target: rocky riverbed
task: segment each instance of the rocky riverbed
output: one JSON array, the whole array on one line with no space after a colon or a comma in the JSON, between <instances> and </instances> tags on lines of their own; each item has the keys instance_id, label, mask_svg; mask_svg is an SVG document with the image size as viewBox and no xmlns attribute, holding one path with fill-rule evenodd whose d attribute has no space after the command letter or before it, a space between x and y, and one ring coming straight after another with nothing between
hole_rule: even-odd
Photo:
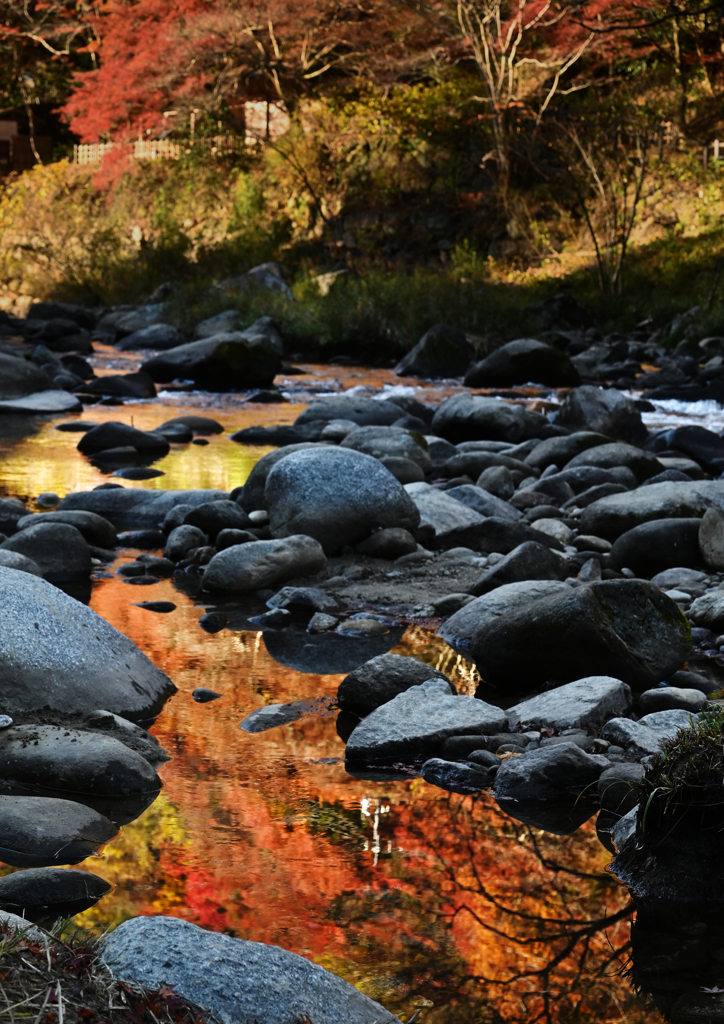
<instances>
[{"instance_id":1,"label":"rocky riverbed","mask_svg":"<svg viewBox=\"0 0 724 1024\"><path fill-rule=\"evenodd\" d=\"M713 427L719 408L709 389L712 338L695 358L691 338L675 357L654 338L598 339L569 329L565 345L515 342L474 366L465 383L429 360L441 350L427 335L400 373L284 363L283 341L269 322L239 334L202 325L194 344L143 320L144 310L107 311L92 324L68 306L5 323L5 365L6 408L0 564L5 613L0 744L0 908L43 923L63 915L97 928L134 916L107 941L124 976L148 985L171 984L222 1019L247 1019L260 998L252 980L274 971L291 993L275 1010L279 1020L377 1020L382 1012L440 1022L469 1019L470 1008L512 999L521 1008L553 996L557 1020L581 1004L584 1019L614 1020L623 999L630 1019L655 1020L657 1011L639 1007L628 982L603 978L606 956L624 962L630 905L626 888L602 868L646 827L638 796L650 765L684 732L704 727L720 699L724 637L724 441ZM195 989L185 973L156 972L152 952L172 945L179 964L190 955L227 958L249 973L250 987L239 1003L204 971L209 990ZM637 982L673 1020L688 1020L702 988L718 990L717 958L703 956L666 996L658 978ZM635 358L687 375L675 396L651 388ZM239 347L258 360L242 379L262 389L250 394L218 368ZM218 946L192 925L303 954L304 961L242 943ZM708 926L692 891L665 892L685 905L686 927ZM651 863L645 880L630 859L623 874L639 901L651 895ZM447 359L469 358L466 340L448 331ZM333 971L310 975L310 958Z\"/></svg>"}]
</instances>

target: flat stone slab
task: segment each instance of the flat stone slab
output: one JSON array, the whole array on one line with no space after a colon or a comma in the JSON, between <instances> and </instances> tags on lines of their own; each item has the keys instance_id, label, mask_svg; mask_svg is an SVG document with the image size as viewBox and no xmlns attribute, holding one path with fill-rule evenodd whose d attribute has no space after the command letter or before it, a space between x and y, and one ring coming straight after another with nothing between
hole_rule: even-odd
<instances>
[{"instance_id":1,"label":"flat stone slab","mask_svg":"<svg viewBox=\"0 0 724 1024\"><path fill-rule=\"evenodd\" d=\"M610 676L589 676L569 683L526 700L508 709L507 714L511 727L521 730L551 728L559 732L565 729L578 728L598 729L612 718L623 716L631 706L631 691L628 685Z\"/></svg>"},{"instance_id":2,"label":"flat stone slab","mask_svg":"<svg viewBox=\"0 0 724 1024\"><path fill-rule=\"evenodd\" d=\"M420 513L420 529L431 525L435 531L436 540L439 541L450 535L457 535L481 525L485 517L460 501L425 483L420 482L406 485L405 489L417 507Z\"/></svg>"},{"instance_id":3,"label":"flat stone slab","mask_svg":"<svg viewBox=\"0 0 724 1024\"><path fill-rule=\"evenodd\" d=\"M47 390L19 398L0 401L0 413L39 414L47 414L82 411L82 403L72 394L63 390Z\"/></svg>"},{"instance_id":4,"label":"flat stone slab","mask_svg":"<svg viewBox=\"0 0 724 1024\"><path fill-rule=\"evenodd\" d=\"M636 722L623 718L614 718L607 723L602 732L602 737L625 748L630 755L641 757L661 752L666 742L675 737L679 730L691 728L698 720L699 715L678 709L657 712L647 715Z\"/></svg>"},{"instance_id":5,"label":"flat stone slab","mask_svg":"<svg viewBox=\"0 0 724 1024\"><path fill-rule=\"evenodd\" d=\"M420 755L435 756L446 739L457 735L492 734L507 731L507 719L503 710L472 697L452 695L447 680L430 679L420 685L412 687L372 712L354 729L347 743L346 756L350 761Z\"/></svg>"}]
</instances>

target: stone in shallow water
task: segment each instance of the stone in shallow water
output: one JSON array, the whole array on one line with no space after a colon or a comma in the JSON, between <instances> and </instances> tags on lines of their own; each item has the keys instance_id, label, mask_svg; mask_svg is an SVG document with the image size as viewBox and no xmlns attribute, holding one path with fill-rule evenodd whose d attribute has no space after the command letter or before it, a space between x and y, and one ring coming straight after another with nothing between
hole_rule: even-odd
<instances>
[{"instance_id":1,"label":"stone in shallow water","mask_svg":"<svg viewBox=\"0 0 724 1024\"><path fill-rule=\"evenodd\" d=\"M565 729L580 728L597 729L610 719L624 715L631 705L631 689L620 680L607 676L588 676L533 697L509 709L506 713L512 727L522 730L537 728L551 728L559 732Z\"/></svg>"},{"instance_id":2,"label":"stone in shallow water","mask_svg":"<svg viewBox=\"0 0 724 1024\"><path fill-rule=\"evenodd\" d=\"M15 414L51 414L82 411L82 403L74 395L62 390L48 390L22 398L0 401L0 413Z\"/></svg>"},{"instance_id":3,"label":"stone in shallow water","mask_svg":"<svg viewBox=\"0 0 724 1024\"><path fill-rule=\"evenodd\" d=\"M70 917L90 908L111 889L110 884L100 877L85 871L46 867L29 869L0 878L0 908L33 921L55 920L60 917Z\"/></svg>"},{"instance_id":4,"label":"stone in shallow water","mask_svg":"<svg viewBox=\"0 0 724 1024\"><path fill-rule=\"evenodd\" d=\"M497 771L494 787L496 798L500 801L512 801L524 804L555 800L570 792L577 795L596 783L604 770L610 766L605 756L587 754L575 743L562 743L534 750L519 757L507 759Z\"/></svg>"},{"instance_id":5,"label":"stone in shallow water","mask_svg":"<svg viewBox=\"0 0 724 1024\"><path fill-rule=\"evenodd\" d=\"M221 1024L295 1024L307 1020L322 1024L390 1024L399 1020L380 1005L360 993L356 988L305 958L276 946L233 938L227 935L208 931L188 922L168 917L141 917L125 921L104 940L100 954L116 978L154 988L167 985L184 998L206 1009Z\"/></svg>"},{"instance_id":6,"label":"stone in shallow water","mask_svg":"<svg viewBox=\"0 0 724 1024\"><path fill-rule=\"evenodd\" d=\"M451 792L463 794L470 794L478 791L490 785L494 776L487 771L485 767L447 761L440 758L431 758L422 765L421 773L425 781Z\"/></svg>"},{"instance_id":7,"label":"stone in shallow water","mask_svg":"<svg viewBox=\"0 0 724 1024\"><path fill-rule=\"evenodd\" d=\"M334 631L312 634L305 629L292 627L282 631L264 632L263 639L266 649L273 659L283 665L304 673L325 674L349 673L378 654L388 651L399 642L404 632L404 627L391 627L385 635L370 637L345 636Z\"/></svg>"},{"instance_id":8,"label":"stone in shallow water","mask_svg":"<svg viewBox=\"0 0 724 1024\"><path fill-rule=\"evenodd\" d=\"M475 698L452 695L448 680L432 678L420 685L411 687L371 713L354 730L347 743L346 756L348 760L381 759L405 756L435 755L446 739L453 736L473 733L488 734L503 731L508 724L504 711Z\"/></svg>"},{"instance_id":9,"label":"stone in shallow water","mask_svg":"<svg viewBox=\"0 0 724 1024\"><path fill-rule=\"evenodd\" d=\"M439 671L413 657L391 654L382 654L369 660L349 674L340 684L337 694L337 702L342 710L361 718L367 716L377 708L414 686L418 686L430 679L439 679L446 683L450 694L455 695L457 691L452 683Z\"/></svg>"},{"instance_id":10,"label":"stone in shallow water","mask_svg":"<svg viewBox=\"0 0 724 1024\"><path fill-rule=\"evenodd\" d=\"M220 693L204 687L198 687L192 692L192 696L195 701L201 703L207 703L215 700L223 696Z\"/></svg>"},{"instance_id":11,"label":"stone in shallow water","mask_svg":"<svg viewBox=\"0 0 724 1024\"><path fill-rule=\"evenodd\" d=\"M0 795L0 859L5 863L20 868L75 864L94 854L99 847L114 837L118 830L105 816L84 805L70 800L47 797Z\"/></svg>"},{"instance_id":12,"label":"stone in shallow water","mask_svg":"<svg viewBox=\"0 0 724 1024\"><path fill-rule=\"evenodd\" d=\"M280 539L232 546L216 554L209 563L203 577L205 589L214 592L248 592L276 586L291 578L315 575L326 567L326 558L321 545L311 537L298 534ZM188 526L179 529L194 529Z\"/></svg>"}]
</instances>

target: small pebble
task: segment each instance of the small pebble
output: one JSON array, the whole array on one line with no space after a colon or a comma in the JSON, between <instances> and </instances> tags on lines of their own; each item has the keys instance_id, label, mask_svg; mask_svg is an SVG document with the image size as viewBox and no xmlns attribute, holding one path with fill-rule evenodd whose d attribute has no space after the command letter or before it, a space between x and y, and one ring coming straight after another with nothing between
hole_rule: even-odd
<instances>
[{"instance_id":1,"label":"small pebble","mask_svg":"<svg viewBox=\"0 0 724 1024\"><path fill-rule=\"evenodd\" d=\"M198 687L192 692L192 696L195 702L204 703L213 701L221 697L221 694L210 689L202 687Z\"/></svg>"},{"instance_id":2,"label":"small pebble","mask_svg":"<svg viewBox=\"0 0 724 1024\"><path fill-rule=\"evenodd\" d=\"M37 505L42 508L52 508L58 505L60 501L60 497L54 492L42 492L36 499Z\"/></svg>"},{"instance_id":3,"label":"small pebble","mask_svg":"<svg viewBox=\"0 0 724 1024\"><path fill-rule=\"evenodd\" d=\"M210 443L207 439L203 438L194 438L191 443L195 445L201 446L205 446Z\"/></svg>"},{"instance_id":4,"label":"small pebble","mask_svg":"<svg viewBox=\"0 0 724 1024\"><path fill-rule=\"evenodd\" d=\"M210 612L203 615L199 620L199 626L208 633L214 634L220 631L226 626L228 619L225 615L217 612Z\"/></svg>"},{"instance_id":5,"label":"small pebble","mask_svg":"<svg viewBox=\"0 0 724 1024\"><path fill-rule=\"evenodd\" d=\"M158 613L169 613L175 610L177 606L172 601L159 601L139 602L134 606Z\"/></svg>"}]
</instances>

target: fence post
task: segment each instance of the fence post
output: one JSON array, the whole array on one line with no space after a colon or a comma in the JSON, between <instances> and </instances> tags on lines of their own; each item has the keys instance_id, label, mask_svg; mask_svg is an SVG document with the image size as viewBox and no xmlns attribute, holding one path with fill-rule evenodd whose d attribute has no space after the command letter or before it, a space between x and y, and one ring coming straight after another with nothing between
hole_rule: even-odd
<instances>
[{"instance_id":1,"label":"fence post","mask_svg":"<svg viewBox=\"0 0 724 1024\"><path fill-rule=\"evenodd\" d=\"M716 138L713 143L713 160L720 160L720 141Z\"/></svg>"},{"instance_id":2,"label":"fence post","mask_svg":"<svg viewBox=\"0 0 724 1024\"><path fill-rule=\"evenodd\" d=\"M707 143L703 148L703 167L705 171L708 166L709 145Z\"/></svg>"}]
</instances>

